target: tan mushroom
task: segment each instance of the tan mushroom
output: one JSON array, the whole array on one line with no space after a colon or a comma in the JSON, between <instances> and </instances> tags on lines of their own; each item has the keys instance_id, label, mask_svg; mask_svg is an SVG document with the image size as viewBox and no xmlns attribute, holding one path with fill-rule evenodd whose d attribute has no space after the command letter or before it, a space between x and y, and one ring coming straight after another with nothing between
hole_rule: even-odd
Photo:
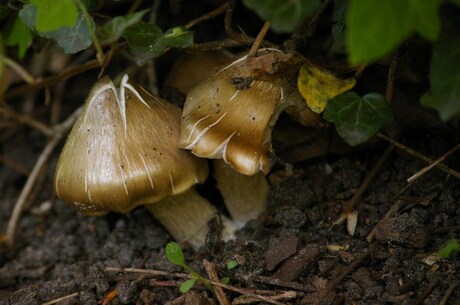
<instances>
[{"instance_id":1,"label":"tan mushroom","mask_svg":"<svg viewBox=\"0 0 460 305\"><path fill-rule=\"evenodd\" d=\"M254 63L253 58L243 56L220 70L212 77L195 87L188 93L183 112L179 147L191 150L193 154L203 158L222 159L238 172L247 175L254 175L260 171L267 174L273 165L273 155L271 143L271 131L279 115L285 108L294 105L302 109L306 108L301 96L295 90L294 82L286 80L294 74L286 76L281 73L270 75L264 78L265 71L260 72L254 67L258 64L264 69L271 64L267 60ZM265 49L258 52L259 57L271 58L273 64L277 64L276 59L287 55L278 50L272 49Z\"/></svg>"},{"instance_id":2,"label":"tan mushroom","mask_svg":"<svg viewBox=\"0 0 460 305\"><path fill-rule=\"evenodd\" d=\"M214 159L214 175L228 211L237 227L242 227L248 220L256 218L266 209L270 188L265 176L271 168L273 161L271 142L271 130L281 111L290 106L295 106L297 110L307 109L301 96L295 89L293 78L294 73L283 73L277 69L291 59L290 55L274 49L260 50L257 58L244 56L223 68L210 78L204 80L188 92L183 113L179 146L190 150L197 156ZM200 70L206 69L204 64Z\"/></svg>"},{"instance_id":3,"label":"tan mushroom","mask_svg":"<svg viewBox=\"0 0 460 305\"><path fill-rule=\"evenodd\" d=\"M195 157L186 151L177 148L181 109L150 94L140 86L130 81L125 74L118 90L108 77L104 77L95 84L87 99L82 112L71 132L61 154L55 173L55 190L60 199L71 204L87 215L102 215L110 211L125 213L140 205L145 205L177 241L186 241L196 248L203 246L208 230L207 222L217 215L215 208L191 188L194 184L204 182L208 174L208 169L206 161Z\"/></svg>"},{"instance_id":4,"label":"tan mushroom","mask_svg":"<svg viewBox=\"0 0 460 305\"><path fill-rule=\"evenodd\" d=\"M270 187L264 174L260 172L252 176L248 176L237 172L221 159L216 159L214 162L214 176L217 182L217 186L223 198L228 211L233 221L237 228L241 228L250 220L255 219L266 210L268 196L270 191Z\"/></svg>"}]
</instances>

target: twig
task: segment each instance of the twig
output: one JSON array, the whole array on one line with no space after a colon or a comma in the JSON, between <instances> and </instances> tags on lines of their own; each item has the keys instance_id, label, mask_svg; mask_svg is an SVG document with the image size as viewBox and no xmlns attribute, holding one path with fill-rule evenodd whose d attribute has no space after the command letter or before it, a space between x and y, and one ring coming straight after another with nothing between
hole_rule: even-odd
<instances>
[{"instance_id":1,"label":"twig","mask_svg":"<svg viewBox=\"0 0 460 305\"><path fill-rule=\"evenodd\" d=\"M333 224L337 225L341 223L348 217L355 207L355 206L359 201L362 195L376 175L393 149L393 145L390 145L381 156L377 162L373 167L368 173L364 180L356 191L352 198L348 202L341 215Z\"/></svg>"},{"instance_id":2,"label":"twig","mask_svg":"<svg viewBox=\"0 0 460 305\"><path fill-rule=\"evenodd\" d=\"M390 104L392 103L393 99L394 89L395 79L397 67L399 56L399 52L397 51L393 54L389 69L387 77L387 85L385 95L386 101Z\"/></svg>"},{"instance_id":3,"label":"twig","mask_svg":"<svg viewBox=\"0 0 460 305\"><path fill-rule=\"evenodd\" d=\"M42 152L28 178L14 207L13 212L8 223L7 229L4 240L9 247L14 247L14 237L16 232L16 228L28 196L29 195L42 168L46 163L63 136L72 126L81 111L81 108L79 108L63 122L54 128L55 132L54 136L49 141Z\"/></svg>"},{"instance_id":4,"label":"twig","mask_svg":"<svg viewBox=\"0 0 460 305\"><path fill-rule=\"evenodd\" d=\"M61 80L66 79L79 74L85 71L96 68L100 67L98 60L92 60L80 65L73 67L67 69L60 73L43 79L31 85L24 85L14 89L7 91L4 95L4 99L19 96L40 89L51 86Z\"/></svg>"},{"instance_id":5,"label":"twig","mask_svg":"<svg viewBox=\"0 0 460 305\"><path fill-rule=\"evenodd\" d=\"M416 305L421 304L426 297L430 294L434 287L438 284L439 280L438 279L434 279L436 280L433 280L423 292L421 296L415 301L414 305Z\"/></svg>"},{"instance_id":6,"label":"twig","mask_svg":"<svg viewBox=\"0 0 460 305\"><path fill-rule=\"evenodd\" d=\"M260 302L260 299L244 295L234 299L232 302L233 305L247 304L258 303ZM283 293L269 297L270 299L275 300L285 300L294 299L298 297L298 293L295 291L285 291Z\"/></svg>"},{"instance_id":7,"label":"twig","mask_svg":"<svg viewBox=\"0 0 460 305\"><path fill-rule=\"evenodd\" d=\"M79 294L79 292L77 292L70 294L53 300L40 304L43 305L50 305L55 304L64 300L69 299L75 297L77 297Z\"/></svg>"},{"instance_id":8,"label":"twig","mask_svg":"<svg viewBox=\"0 0 460 305\"><path fill-rule=\"evenodd\" d=\"M288 288L300 291L309 292L313 292L317 291L317 289L313 289L296 282L290 282L270 277L259 275L254 278L254 281L265 284L272 285L280 287Z\"/></svg>"},{"instance_id":9,"label":"twig","mask_svg":"<svg viewBox=\"0 0 460 305\"><path fill-rule=\"evenodd\" d=\"M270 27L270 23L267 21L266 21L257 36L251 48L248 53L248 57L255 56L262 43L264 38Z\"/></svg>"},{"instance_id":10,"label":"twig","mask_svg":"<svg viewBox=\"0 0 460 305\"><path fill-rule=\"evenodd\" d=\"M188 22L184 27L187 29L189 29L198 24L202 22L216 17L226 12L228 8L228 3L225 3L219 7L218 8L203 15L199 17Z\"/></svg>"},{"instance_id":11,"label":"twig","mask_svg":"<svg viewBox=\"0 0 460 305\"><path fill-rule=\"evenodd\" d=\"M97 60L98 60L101 67L105 67L104 62L105 64L105 56L98 38L96 34L94 24L90 15L86 7L82 2L81 0L75 0L78 7L83 15L85 19L86 24L89 30L90 34L94 47L96 50L96 54Z\"/></svg>"},{"instance_id":12,"label":"twig","mask_svg":"<svg viewBox=\"0 0 460 305\"><path fill-rule=\"evenodd\" d=\"M363 260L369 256L371 254L372 254L377 244L377 242L372 242L374 243L370 244L369 249L365 252L359 257L355 260L353 261L351 265L346 268L339 276L332 281L324 291L325 295L326 295L330 292L350 273L359 265L361 264Z\"/></svg>"},{"instance_id":13,"label":"twig","mask_svg":"<svg viewBox=\"0 0 460 305\"><path fill-rule=\"evenodd\" d=\"M186 51L191 52L195 52L199 51L201 52L214 50L227 48L241 46L251 45L254 41L252 38L247 40L247 41L242 42L240 41L236 41L230 38L226 38L226 39L216 41L212 41L203 43L197 43L190 46L186 48Z\"/></svg>"},{"instance_id":14,"label":"twig","mask_svg":"<svg viewBox=\"0 0 460 305\"><path fill-rule=\"evenodd\" d=\"M139 269L133 268L120 268L108 267L104 269L107 272L131 272L135 273L146 274L154 276L172 276L180 278L191 278L191 274L179 273L172 273L164 271L158 270ZM226 289L232 291L245 295L251 296L263 301L273 304L278 305L282 305L284 304L274 300L270 299L272 298L267 297L257 294L249 292L247 290L223 284L217 281L209 280L209 283L215 286L221 287Z\"/></svg>"},{"instance_id":15,"label":"twig","mask_svg":"<svg viewBox=\"0 0 460 305\"><path fill-rule=\"evenodd\" d=\"M460 147L460 144L458 144L455 146L435 161L418 172L407 179L407 183L412 183L434 167L445 160L452 154L456 152Z\"/></svg>"},{"instance_id":16,"label":"twig","mask_svg":"<svg viewBox=\"0 0 460 305\"><path fill-rule=\"evenodd\" d=\"M214 265L210 262L204 258L203 263L204 267L207 273L210 280L217 282L219 282L219 278L215 269ZM222 288L223 287L215 286L214 285L214 289L215 295L220 305L231 305Z\"/></svg>"},{"instance_id":17,"label":"twig","mask_svg":"<svg viewBox=\"0 0 460 305\"><path fill-rule=\"evenodd\" d=\"M379 132L375 135L382 139L387 141L398 148L428 163L430 163L434 162L433 160L414 150L402 144ZM459 179L460 179L460 173L448 167L443 164L437 164L436 166L445 172Z\"/></svg>"},{"instance_id":18,"label":"twig","mask_svg":"<svg viewBox=\"0 0 460 305\"><path fill-rule=\"evenodd\" d=\"M240 43L240 45L246 45L252 43L253 39L245 35L243 35L234 31L232 26L233 22L232 23L233 15L233 11L235 3L235 0L229 0L227 1L228 5L227 10L225 16L225 20L224 24L225 26L225 30L229 38L234 41ZM251 42L248 41L251 40Z\"/></svg>"},{"instance_id":19,"label":"twig","mask_svg":"<svg viewBox=\"0 0 460 305\"><path fill-rule=\"evenodd\" d=\"M439 305L443 305L447 304L447 302L449 298L452 294L458 285L457 281L456 283L455 281L454 283L452 283L444 294L439 304Z\"/></svg>"},{"instance_id":20,"label":"twig","mask_svg":"<svg viewBox=\"0 0 460 305\"><path fill-rule=\"evenodd\" d=\"M9 159L2 155L0 155L0 162L4 164L22 175L27 177L30 173L28 169L17 163Z\"/></svg>"},{"instance_id":21,"label":"twig","mask_svg":"<svg viewBox=\"0 0 460 305\"><path fill-rule=\"evenodd\" d=\"M2 111L4 115L10 117L16 121L27 125L37 130L45 135L50 137L53 136L53 129L41 122L27 115L22 114L18 113L13 110L6 104L2 104L0 107L0 114Z\"/></svg>"},{"instance_id":22,"label":"twig","mask_svg":"<svg viewBox=\"0 0 460 305\"><path fill-rule=\"evenodd\" d=\"M185 273L178 273L180 272L173 273L165 271L159 270L144 269L134 268L124 268L106 267L103 271L110 272L116 272L133 273L137 273L147 275L151 275L152 277L159 276L171 276L179 278L183 278L190 279L192 275Z\"/></svg>"},{"instance_id":23,"label":"twig","mask_svg":"<svg viewBox=\"0 0 460 305\"><path fill-rule=\"evenodd\" d=\"M35 84L38 80L33 76L25 69L20 65L11 59L6 57L2 57L2 59L5 65L9 67L14 71L27 83L31 85Z\"/></svg>"},{"instance_id":24,"label":"twig","mask_svg":"<svg viewBox=\"0 0 460 305\"><path fill-rule=\"evenodd\" d=\"M383 223L390 218L403 206L405 202L402 200L400 200L396 202L395 201L407 190L414 184L408 184L398 193L392 201L393 202L395 202L392 206L382 218L374 227L371 232L367 235L366 239L368 242L372 242L377 231L381 225Z\"/></svg>"},{"instance_id":25,"label":"twig","mask_svg":"<svg viewBox=\"0 0 460 305\"><path fill-rule=\"evenodd\" d=\"M224 288L231 291L237 292L244 295L254 297L258 299L272 304L278 305L282 305L284 304L277 301L276 301L269 297L267 297L257 294L252 293L242 289L232 286L223 284L219 282L211 281L210 282L211 284L217 286Z\"/></svg>"},{"instance_id":26,"label":"twig","mask_svg":"<svg viewBox=\"0 0 460 305\"><path fill-rule=\"evenodd\" d=\"M88 61L82 64L68 68L60 73L51 76L43 79L32 85L24 85L13 89L8 91L2 96L0 94L0 102L8 98L19 96L24 94L38 90L43 88L50 87L56 83L63 80L82 73L88 70L101 67L100 62L96 59L94 60ZM123 44L118 45L106 53L105 60L102 66L107 66L115 54L119 52L127 46L124 42Z\"/></svg>"}]
</instances>

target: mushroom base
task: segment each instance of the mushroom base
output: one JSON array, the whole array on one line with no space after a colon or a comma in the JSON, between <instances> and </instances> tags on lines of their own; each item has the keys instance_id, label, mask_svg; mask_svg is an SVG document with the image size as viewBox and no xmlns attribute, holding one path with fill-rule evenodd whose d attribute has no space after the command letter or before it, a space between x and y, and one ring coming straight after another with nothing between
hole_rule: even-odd
<instances>
[{"instance_id":1,"label":"mushroom base","mask_svg":"<svg viewBox=\"0 0 460 305\"><path fill-rule=\"evenodd\" d=\"M193 188L183 193L170 197L164 199L156 203L145 205L157 220L164 226L174 239L180 242L186 242L191 245L194 249L198 249L205 244L207 234L209 230L208 223L212 218L218 216L216 209L205 199L197 193ZM223 232L228 230L233 231L233 228L227 228L228 224L224 224Z\"/></svg>"},{"instance_id":2,"label":"mushroom base","mask_svg":"<svg viewBox=\"0 0 460 305\"><path fill-rule=\"evenodd\" d=\"M224 201L233 221L238 228L243 227L247 221L256 218L266 210L267 204L267 200L270 190L266 177L260 172L252 176L247 176L237 172L221 159L215 159L214 164L215 170L214 175L217 182L217 186L223 197Z\"/></svg>"}]
</instances>

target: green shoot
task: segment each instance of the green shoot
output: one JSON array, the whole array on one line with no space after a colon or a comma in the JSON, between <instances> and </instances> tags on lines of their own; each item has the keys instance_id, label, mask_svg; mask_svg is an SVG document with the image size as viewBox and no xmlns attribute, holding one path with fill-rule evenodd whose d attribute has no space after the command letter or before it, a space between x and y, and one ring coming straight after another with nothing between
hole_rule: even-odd
<instances>
[{"instance_id":1,"label":"green shoot","mask_svg":"<svg viewBox=\"0 0 460 305\"><path fill-rule=\"evenodd\" d=\"M180 292L184 293L191 289L197 280L206 286L209 290L213 292L213 288L207 279L202 276L185 263L185 258L182 250L180 246L175 242L169 242L166 247L166 256L170 262L183 268L188 272L189 272L192 278L184 282L180 286Z\"/></svg>"},{"instance_id":2,"label":"green shoot","mask_svg":"<svg viewBox=\"0 0 460 305\"><path fill-rule=\"evenodd\" d=\"M457 239L452 239L442 246L438 251L438 255L442 258L447 259L454 255L455 254L460 252L460 245Z\"/></svg>"}]
</instances>

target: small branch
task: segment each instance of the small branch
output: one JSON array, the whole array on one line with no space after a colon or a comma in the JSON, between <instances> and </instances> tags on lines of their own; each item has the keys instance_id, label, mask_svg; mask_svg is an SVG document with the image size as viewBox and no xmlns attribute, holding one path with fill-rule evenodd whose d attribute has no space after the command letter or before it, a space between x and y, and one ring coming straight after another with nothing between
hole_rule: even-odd
<instances>
[{"instance_id":1,"label":"small branch","mask_svg":"<svg viewBox=\"0 0 460 305\"><path fill-rule=\"evenodd\" d=\"M71 128L81 111L81 108L79 108L63 122L54 128L55 133L43 150L36 163L22 190L20 195L14 207L12 214L8 223L7 230L3 241L10 247L14 247L14 238L16 231L17 225L28 197L43 167L46 163L54 150L66 132Z\"/></svg>"},{"instance_id":2,"label":"small branch","mask_svg":"<svg viewBox=\"0 0 460 305\"><path fill-rule=\"evenodd\" d=\"M452 154L456 152L460 147L460 144L458 144L455 146L435 161L429 165L407 179L407 183L412 183L434 167L436 166L445 160Z\"/></svg>"},{"instance_id":3,"label":"small branch","mask_svg":"<svg viewBox=\"0 0 460 305\"><path fill-rule=\"evenodd\" d=\"M45 78L33 84L29 85L24 85L14 89L7 91L4 95L4 99L18 96L35 91L36 90L51 86L60 81L71 77L79 74L85 71L100 67L98 60L92 60L80 65L73 67L69 68L61 73Z\"/></svg>"},{"instance_id":4,"label":"small branch","mask_svg":"<svg viewBox=\"0 0 460 305\"><path fill-rule=\"evenodd\" d=\"M254 41L252 38L244 42L236 41L230 38L226 38L226 39L215 41L194 44L186 48L186 51L192 52L201 52L214 50L227 48L241 46L251 45Z\"/></svg>"},{"instance_id":5,"label":"small branch","mask_svg":"<svg viewBox=\"0 0 460 305\"><path fill-rule=\"evenodd\" d=\"M79 8L85 19L86 24L87 24L94 47L96 50L96 56L99 63L101 67L104 67L104 62L105 62L104 58L105 56L100 43L98 39L96 34L94 25L91 17L87 10L85 5L80 1L82 0L75 0Z\"/></svg>"},{"instance_id":6,"label":"small branch","mask_svg":"<svg viewBox=\"0 0 460 305\"><path fill-rule=\"evenodd\" d=\"M214 265L210 262L204 258L203 263L204 267L207 273L210 280L217 282L219 282L219 278L215 269ZM222 288L223 287L215 286L214 285L214 289L215 295L220 305L231 305Z\"/></svg>"},{"instance_id":7,"label":"small branch","mask_svg":"<svg viewBox=\"0 0 460 305\"><path fill-rule=\"evenodd\" d=\"M373 253L374 250L377 244L377 242L375 242L370 245L368 250L362 254L361 255L361 256L354 260L351 265L346 268L340 275L331 282L325 290L325 294L329 293L330 292L349 274L358 266L362 263L363 260Z\"/></svg>"},{"instance_id":8,"label":"small branch","mask_svg":"<svg viewBox=\"0 0 460 305\"><path fill-rule=\"evenodd\" d=\"M50 305L58 303L65 300L79 296L79 292L75 292L75 293L70 294L66 296L61 297L47 302L40 304L43 305Z\"/></svg>"},{"instance_id":9,"label":"small branch","mask_svg":"<svg viewBox=\"0 0 460 305\"><path fill-rule=\"evenodd\" d=\"M267 21L266 21L257 36L249 52L248 53L248 57L251 57L256 55L262 43L264 38L270 27L270 23Z\"/></svg>"},{"instance_id":10,"label":"small branch","mask_svg":"<svg viewBox=\"0 0 460 305\"><path fill-rule=\"evenodd\" d=\"M360 200L360 198L376 175L393 149L393 145L390 145L381 156L378 161L368 173L364 180L356 191L352 198L348 202L341 215L333 224L337 225L341 223L348 217L355 207Z\"/></svg>"},{"instance_id":11,"label":"small branch","mask_svg":"<svg viewBox=\"0 0 460 305\"><path fill-rule=\"evenodd\" d=\"M387 77L387 84L385 96L386 100L389 104L391 104L393 100L394 89L396 72L399 56L399 52L397 51L393 54L389 69Z\"/></svg>"},{"instance_id":12,"label":"small branch","mask_svg":"<svg viewBox=\"0 0 460 305\"><path fill-rule=\"evenodd\" d=\"M225 3L219 7L218 8L203 15L199 17L188 22L184 27L187 29L189 29L198 24L202 22L207 20L212 19L226 12L228 8L228 3Z\"/></svg>"},{"instance_id":13,"label":"small branch","mask_svg":"<svg viewBox=\"0 0 460 305\"><path fill-rule=\"evenodd\" d=\"M414 150L400 143L395 141L387 136L379 132L375 135L382 139L387 141L398 148L428 163L433 163L434 161L433 160ZM436 166L450 175L451 175L459 179L460 179L460 173L448 167L443 164L437 164Z\"/></svg>"},{"instance_id":14,"label":"small branch","mask_svg":"<svg viewBox=\"0 0 460 305\"><path fill-rule=\"evenodd\" d=\"M17 163L9 159L2 155L0 155L0 162L4 164L22 175L27 177L30 173L28 169Z\"/></svg>"},{"instance_id":15,"label":"small branch","mask_svg":"<svg viewBox=\"0 0 460 305\"><path fill-rule=\"evenodd\" d=\"M439 304L440 305L446 305L448 300L456 288L457 288L458 284L459 283L455 282L451 284L443 296Z\"/></svg>"},{"instance_id":16,"label":"small branch","mask_svg":"<svg viewBox=\"0 0 460 305\"><path fill-rule=\"evenodd\" d=\"M29 126L37 130L43 134L49 137L53 135L53 129L41 122L27 115L22 114L18 113L13 110L6 104L2 104L0 107L0 113L4 113L4 116L10 117L14 120L21 123Z\"/></svg>"},{"instance_id":17,"label":"small branch","mask_svg":"<svg viewBox=\"0 0 460 305\"><path fill-rule=\"evenodd\" d=\"M131 272L135 273L146 274L154 276L172 276L180 278L185 278L189 279L193 277L189 274L181 273L172 273L164 271L158 270L139 269L133 268L122 268L106 267L104 270L107 272ZM249 292L247 290L223 284L217 281L209 280L209 283L215 286L221 287L227 290L239 293L245 295L253 297L271 304L279 305L283 305L283 304L269 297L267 297L257 294Z\"/></svg>"},{"instance_id":18,"label":"small branch","mask_svg":"<svg viewBox=\"0 0 460 305\"><path fill-rule=\"evenodd\" d=\"M377 231L381 225L383 223L387 220L389 219L404 205L405 201L401 200L400 200L396 202L395 201L407 190L412 186L412 184L408 184L398 193L392 201L392 202L395 202L384 216L382 218L374 227L370 233L366 236L366 240L371 243L374 238Z\"/></svg>"},{"instance_id":19,"label":"small branch","mask_svg":"<svg viewBox=\"0 0 460 305\"><path fill-rule=\"evenodd\" d=\"M233 28L232 23L234 6L235 4L235 0L229 0L227 1L228 5L227 10L225 16L225 30L227 34L230 39L240 43L240 45L244 45L251 44L253 40L253 39L245 35L243 35L234 31ZM251 40L251 42L248 41Z\"/></svg>"},{"instance_id":20,"label":"small branch","mask_svg":"<svg viewBox=\"0 0 460 305\"><path fill-rule=\"evenodd\" d=\"M10 68L20 76L24 81L30 85L37 83L37 79L33 76L25 69L17 63L11 59L6 57L2 57L4 64Z\"/></svg>"}]
</instances>

